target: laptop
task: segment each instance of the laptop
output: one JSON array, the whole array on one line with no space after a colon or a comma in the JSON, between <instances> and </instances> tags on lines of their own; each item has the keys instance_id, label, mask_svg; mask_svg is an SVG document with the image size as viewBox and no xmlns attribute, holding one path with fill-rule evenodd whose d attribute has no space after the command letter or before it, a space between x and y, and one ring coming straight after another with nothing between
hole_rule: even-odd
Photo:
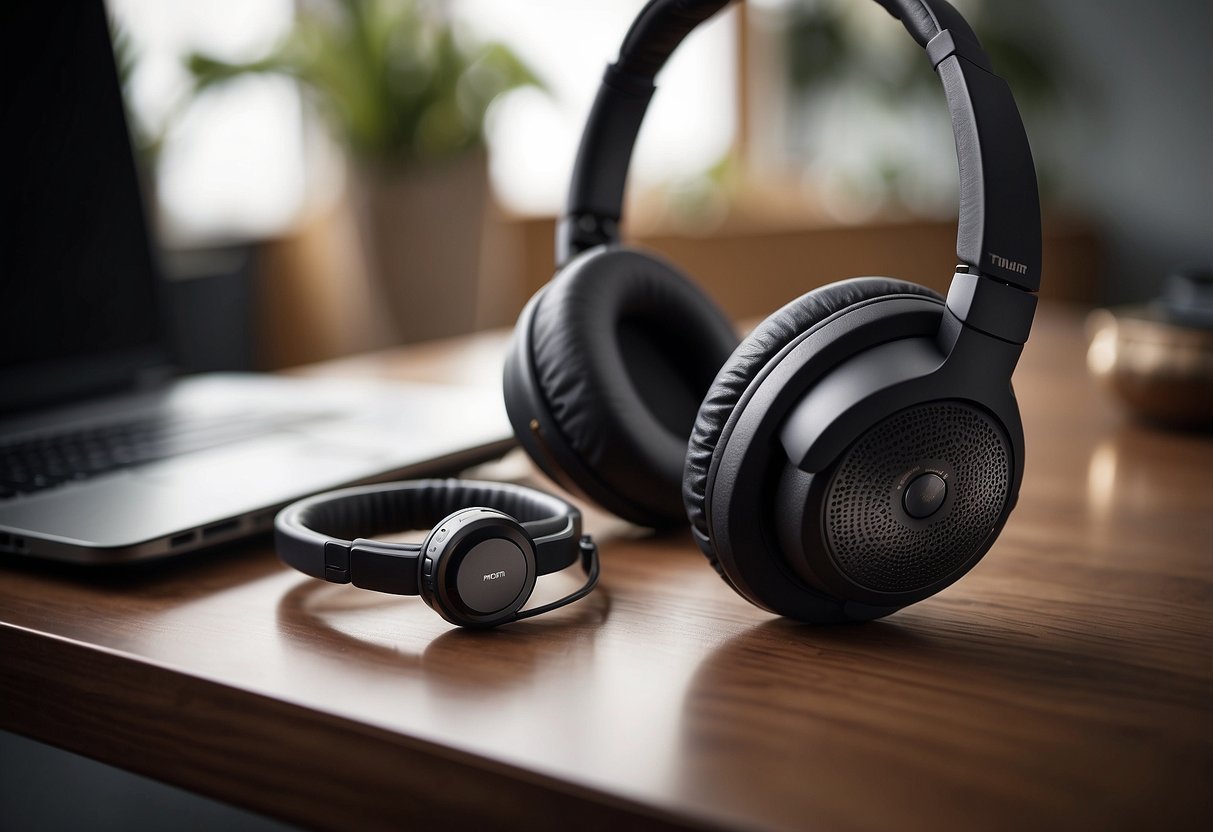
<instances>
[{"instance_id":1,"label":"laptop","mask_svg":"<svg viewBox=\"0 0 1213 832\"><path fill-rule=\"evenodd\" d=\"M0 10L0 522L0 555L34 556L90 564L115 563L184 553L270 530L276 509L298 498L335 487L398 477L445 474L501 454L514 442L498 387L474 389L238 374L212 374L173 378L161 312L160 281L153 264L104 8L97 0L79 3L12 3Z\"/></svg>"}]
</instances>

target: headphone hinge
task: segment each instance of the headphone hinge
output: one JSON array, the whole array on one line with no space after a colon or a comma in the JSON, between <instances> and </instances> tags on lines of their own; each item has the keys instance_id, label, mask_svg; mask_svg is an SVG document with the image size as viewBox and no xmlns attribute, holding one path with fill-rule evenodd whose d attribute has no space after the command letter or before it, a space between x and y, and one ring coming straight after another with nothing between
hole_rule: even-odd
<instances>
[{"instance_id":1,"label":"headphone hinge","mask_svg":"<svg viewBox=\"0 0 1213 832\"><path fill-rule=\"evenodd\" d=\"M350 545L331 540L324 543L324 576L327 581L338 583L349 583Z\"/></svg>"},{"instance_id":2,"label":"headphone hinge","mask_svg":"<svg viewBox=\"0 0 1213 832\"><path fill-rule=\"evenodd\" d=\"M958 269L951 283L947 297L947 307L957 319L966 326L1008 342L1022 345L1028 338L1037 302L1037 296L1031 292L982 274L970 268L963 272Z\"/></svg>"},{"instance_id":3,"label":"headphone hinge","mask_svg":"<svg viewBox=\"0 0 1213 832\"><path fill-rule=\"evenodd\" d=\"M989 73L994 74L988 57L982 48L968 37L954 35L951 30L943 29L926 44L926 52L934 70L944 60L954 55L965 60Z\"/></svg>"},{"instance_id":4,"label":"headphone hinge","mask_svg":"<svg viewBox=\"0 0 1213 832\"><path fill-rule=\"evenodd\" d=\"M580 253L618 240L618 219L589 212L568 214L560 219L556 235L557 245L556 257L557 265L561 267Z\"/></svg>"}]
</instances>

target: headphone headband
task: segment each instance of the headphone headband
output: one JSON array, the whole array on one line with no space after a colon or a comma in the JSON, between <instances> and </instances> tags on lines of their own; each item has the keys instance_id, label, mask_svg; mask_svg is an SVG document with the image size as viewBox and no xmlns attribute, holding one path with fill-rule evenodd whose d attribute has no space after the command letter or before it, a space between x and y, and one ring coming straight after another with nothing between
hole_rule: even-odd
<instances>
[{"instance_id":1,"label":"headphone headband","mask_svg":"<svg viewBox=\"0 0 1213 832\"><path fill-rule=\"evenodd\" d=\"M456 511L472 506L485 506L515 518L535 543L537 575L550 574L572 565L580 557L581 515L575 507L553 496L512 484L451 479L447 480L418 480L341 489L302 500L281 511L274 522L278 554L285 563L310 576L341 583L352 582L364 588L400 594L417 594L416 561L421 555L420 543L388 543L362 538L407 529L431 528Z\"/></svg>"},{"instance_id":2,"label":"headphone headband","mask_svg":"<svg viewBox=\"0 0 1213 832\"><path fill-rule=\"evenodd\" d=\"M960 178L960 199L957 256L971 271L1031 292L1039 290L1041 256L1040 209L1034 165L1023 124L1007 83L995 74L971 27L946 0L875 0L903 24L917 43L924 47L943 84L955 137ZM650 0L626 34L616 63L608 67L590 113L575 163L566 212L557 234L557 262L562 264L588 248L617 241L626 177L636 137L655 88L654 77L687 34L726 5L730 0Z\"/></svg>"}]
</instances>

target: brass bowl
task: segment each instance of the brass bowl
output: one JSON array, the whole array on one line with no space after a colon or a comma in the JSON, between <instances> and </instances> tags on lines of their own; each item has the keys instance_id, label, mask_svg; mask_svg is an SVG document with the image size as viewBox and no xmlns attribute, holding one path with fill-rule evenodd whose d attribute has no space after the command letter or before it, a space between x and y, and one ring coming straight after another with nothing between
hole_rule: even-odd
<instances>
[{"instance_id":1,"label":"brass bowl","mask_svg":"<svg viewBox=\"0 0 1213 832\"><path fill-rule=\"evenodd\" d=\"M1148 421L1172 427L1213 429L1213 330L1176 324L1170 321L1157 306L1141 305L1095 310L1087 318L1088 349L1087 362L1090 372L1136 415Z\"/></svg>"}]
</instances>

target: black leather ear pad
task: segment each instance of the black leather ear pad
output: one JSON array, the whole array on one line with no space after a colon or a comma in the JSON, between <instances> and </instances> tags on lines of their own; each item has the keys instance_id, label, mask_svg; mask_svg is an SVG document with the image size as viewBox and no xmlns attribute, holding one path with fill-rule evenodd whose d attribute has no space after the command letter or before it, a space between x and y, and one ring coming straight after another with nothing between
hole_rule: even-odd
<instances>
[{"instance_id":1,"label":"black leather ear pad","mask_svg":"<svg viewBox=\"0 0 1213 832\"><path fill-rule=\"evenodd\" d=\"M912 295L943 299L937 292L909 282L883 277L852 278L823 286L800 297L773 313L754 329L722 367L701 405L691 436L686 455L683 488L685 510L702 547L710 544L711 537L706 514L705 503L709 472L717 443L730 415L749 384L773 356L800 335L838 312L865 301L893 295ZM704 550L710 561L717 566L713 551Z\"/></svg>"},{"instance_id":2,"label":"black leather ear pad","mask_svg":"<svg viewBox=\"0 0 1213 832\"><path fill-rule=\"evenodd\" d=\"M688 439L704 394L739 340L730 322L705 294L667 262L634 250L613 246L589 251L574 260L547 286L534 312L530 343L535 379L560 440L579 459L581 471L564 470L587 495L626 519L648 526L683 522L681 483Z\"/></svg>"}]
</instances>

